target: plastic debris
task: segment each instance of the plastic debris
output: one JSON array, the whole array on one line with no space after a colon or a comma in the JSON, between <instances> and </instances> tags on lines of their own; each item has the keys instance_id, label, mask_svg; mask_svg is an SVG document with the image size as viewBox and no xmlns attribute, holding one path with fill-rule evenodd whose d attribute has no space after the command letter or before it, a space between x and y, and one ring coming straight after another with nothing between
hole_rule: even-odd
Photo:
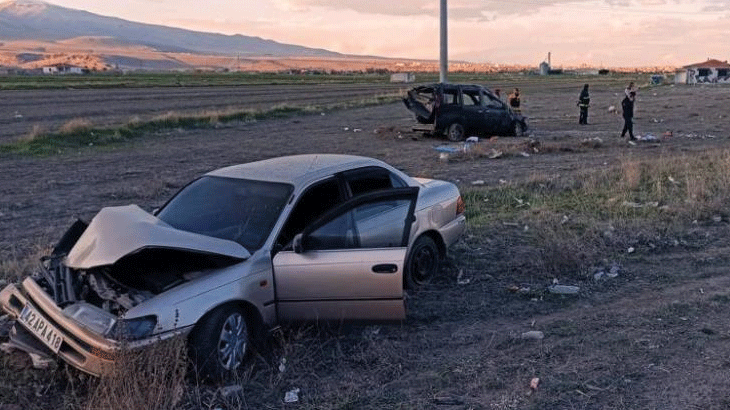
<instances>
[{"instance_id":1,"label":"plastic debris","mask_svg":"<svg viewBox=\"0 0 730 410\"><path fill-rule=\"evenodd\" d=\"M457 277L457 284L460 285L465 285L469 284L471 280L469 278L465 278L463 277L464 275L463 269L460 269L458 274Z\"/></svg>"},{"instance_id":2,"label":"plastic debris","mask_svg":"<svg viewBox=\"0 0 730 410\"><path fill-rule=\"evenodd\" d=\"M539 383L540 383L540 379L536 377L534 378L532 378L530 383L530 387L533 391L538 389Z\"/></svg>"},{"instance_id":3,"label":"plastic debris","mask_svg":"<svg viewBox=\"0 0 730 410\"><path fill-rule=\"evenodd\" d=\"M294 403L299 401L299 396L300 390L299 388L295 388L285 393L284 402L287 403Z\"/></svg>"},{"instance_id":4,"label":"plastic debris","mask_svg":"<svg viewBox=\"0 0 730 410\"><path fill-rule=\"evenodd\" d=\"M476 180L471 182L472 185L484 185L485 183L485 181L483 180Z\"/></svg>"},{"instance_id":5,"label":"plastic debris","mask_svg":"<svg viewBox=\"0 0 730 410\"><path fill-rule=\"evenodd\" d=\"M626 252L630 254L635 252L635 248L634 247L630 247L626 250L628 251Z\"/></svg>"},{"instance_id":6,"label":"plastic debris","mask_svg":"<svg viewBox=\"0 0 730 410\"><path fill-rule=\"evenodd\" d=\"M355 128L354 127L353 132L358 133L356 132L360 132L363 130L359 128Z\"/></svg>"},{"instance_id":7,"label":"plastic debris","mask_svg":"<svg viewBox=\"0 0 730 410\"><path fill-rule=\"evenodd\" d=\"M281 358L280 363L278 367L279 372L281 373L285 372L286 368L286 358Z\"/></svg>"},{"instance_id":8,"label":"plastic debris","mask_svg":"<svg viewBox=\"0 0 730 410\"><path fill-rule=\"evenodd\" d=\"M521 334L521 338L523 339L534 340L540 340L544 339L544 333L540 331L529 331Z\"/></svg>"},{"instance_id":9,"label":"plastic debris","mask_svg":"<svg viewBox=\"0 0 730 410\"><path fill-rule=\"evenodd\" d=\"M722 221L722 217L718 215L714 216L713 215L712 220L717 223L718 223Z\"/></svg>"},{"instance_id":10,"label":"plastic debris","mask_svg":"<svg viewBox=\"0 0 730 410\"><path fill-rule=\"evenodd\" d=\"M577 286L554 284L548 287L548 291L553 294L557 294L568 295L576 294L579 292L580 288Z\"/></svg>"},{"instance_id":11,"label":"plastic debris","mask_svg":"<svg viewBox=\"0 0 730 410\"><path fill-rule=\"evenodd\" d=\"M477 143L479 142L479 138L475 136L470 136L472 137L468 137L466 140L467 143Z\"/></svg>"}]
</instances>

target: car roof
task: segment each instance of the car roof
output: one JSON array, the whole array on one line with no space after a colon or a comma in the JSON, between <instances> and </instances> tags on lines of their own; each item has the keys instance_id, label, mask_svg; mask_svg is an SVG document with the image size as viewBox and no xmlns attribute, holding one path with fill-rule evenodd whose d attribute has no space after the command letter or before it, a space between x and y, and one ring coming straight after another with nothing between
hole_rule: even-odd
<instances>
[{"instance_id":1,"label":"car roof","mask_svg":"<svg viewBox=\"0 0 730 410\"><path fill-rule=\"evenodd\" d=\"M289 183L298 186L310 180L329 175L349 169L371 166L378 166L390 169L385 163L376 159L358 156L334 154L305 154L279 157L259 161L226 167L209 172L205 175L242 179L247 179Z\"/></svg>"}]
</instances>

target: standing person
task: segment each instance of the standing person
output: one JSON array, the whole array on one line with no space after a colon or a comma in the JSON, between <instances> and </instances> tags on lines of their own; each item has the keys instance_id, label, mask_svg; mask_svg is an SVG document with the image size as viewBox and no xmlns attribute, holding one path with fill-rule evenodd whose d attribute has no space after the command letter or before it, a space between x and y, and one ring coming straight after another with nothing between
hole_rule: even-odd
<instances>
[{"instance_id":1,"label":"standing person","mask_svg":"<svg viewBox=\"0 0 730 410\"><path fill-rule=\"evenodd\" d=\"M633 133L633 117L634 111L635 91L630 91L628 96L625 97L622 101L622 106L624 122L624 126L621 135L622 139L628 130L630 140L636 140L636 139Z\"/></svg>"},{"instance_id":2,"label":"standing person","mask_svg":"<svg viewBox=\"0 0 730 410\"><path fill-rule=\"evenodd\" d=\"M589 88L589 84L585 84L579 96L578 105L580 109L579 124L583 125L587 125L588 111L590 100L588 88Z\"/></svg>"},{"instance_id":3,"label":"standing person","mask_svg":"<svg viewBox=\"0 0 730 410\"><path fill-rule=\"evenodd\" d=\"M519 88L515 88L513 92L509 95L508 100L510 106L515 113L519 113L521 112L520 107L520 93Z\"/></svg>"},{"instance_id":4,"label":"standing person","mask_svg":"<svg viewBox=\"0 0 730 410\"><path fill-rule=\"evenodd\" d=\"M628 97L631 92L636 92L635 87L635 85L633 81L631 81L627 86L624 91L625 92L625 96Z\"/></svg>"}]
</instances>

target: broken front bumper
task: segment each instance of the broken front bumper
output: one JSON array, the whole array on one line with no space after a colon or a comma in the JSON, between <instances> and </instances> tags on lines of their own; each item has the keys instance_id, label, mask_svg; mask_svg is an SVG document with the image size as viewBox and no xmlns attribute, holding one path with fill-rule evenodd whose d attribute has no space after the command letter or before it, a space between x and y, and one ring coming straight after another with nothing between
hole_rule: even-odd
<instances>
[{"instance_id":1,"label":"broken front bumper","mask_svg":"<svg viewBox=\"0 0 730 410\"><path fill-rule=\"evenodd\" d=\"M90 331L66 316L49 295L31 278L27 278L17 287L11 284L0 292L0 306L12 316L18 319L18 323L40 340L41 336L25 320L21 320L21 315L30 311L40 317L34 319L33 323L44 323L38 327L48 328L50 332L58 332L46 340L42 340L50 354L55 350L57 355L65 361L83 371L97 376L104 373L105 368L110 368L119 349L119 344L115 341L107 339ZM54 341L56 337L61 339Z\"/></svg>"},{"instance_id":2,"label":"broken front bumper","mask_svg":"<svg viewBox=\"0 0 730 410\"><path fill-rule=\"evenodd\" d=\"M16 319L16 326L22 326L28 335L43 343L40 348L48 355L56 354L69 364L85 372L98 376L109 372L120 350L120 343L88 329L64 313L47 293L29 276L19 286L9 285L0 292L0 307ZM191 328L183 328L160 335L155 335L147 339L126 343L126 347L133 349L145 346L170 337L188 333Z\"/></svg>"}]
</instances>

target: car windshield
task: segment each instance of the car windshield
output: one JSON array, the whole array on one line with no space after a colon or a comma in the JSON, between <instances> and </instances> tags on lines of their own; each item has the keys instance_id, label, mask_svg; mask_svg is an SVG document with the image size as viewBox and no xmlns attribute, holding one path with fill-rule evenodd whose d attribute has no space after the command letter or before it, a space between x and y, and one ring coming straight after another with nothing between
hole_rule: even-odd
<instances>
[{"instance_id":1,"label":"car windshield","mask_svg":"<svg viewBox=\"0 0 730 410\"><path fill-rule=\"evenodd\" d=\"M219 177L205 176L188 185L172 198L157 214L158 218L178 229L237 242L243 246L251 253L260 248L270 233L293 189L290 184Z\"/></svg>"}]
</instances>

